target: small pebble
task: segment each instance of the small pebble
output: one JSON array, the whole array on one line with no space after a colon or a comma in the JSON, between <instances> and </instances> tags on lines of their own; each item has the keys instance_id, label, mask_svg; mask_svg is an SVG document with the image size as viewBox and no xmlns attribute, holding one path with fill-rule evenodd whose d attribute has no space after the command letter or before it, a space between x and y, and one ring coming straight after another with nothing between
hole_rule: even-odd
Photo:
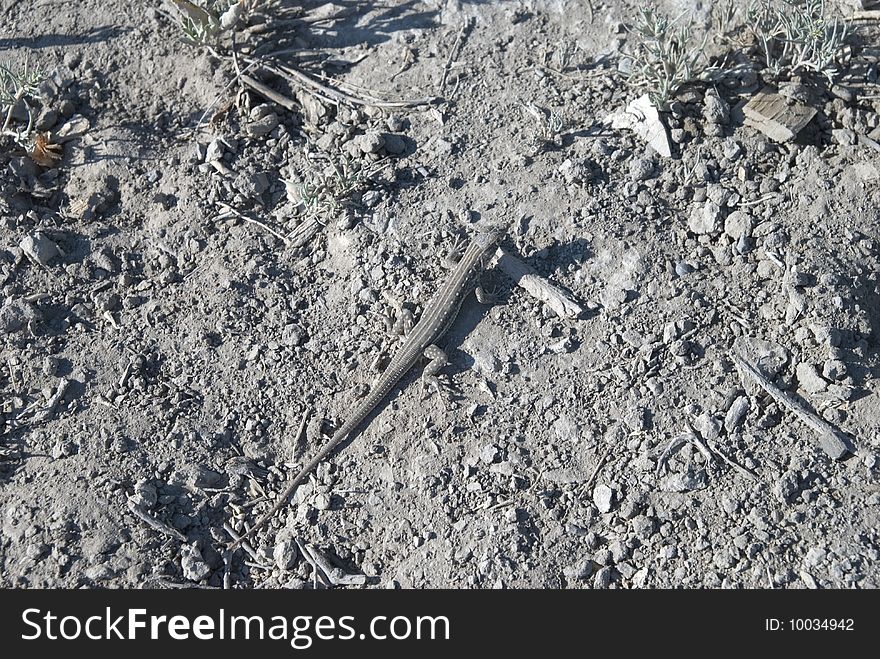
<instances>
[{"instance_id":1,"label":"small pebble","mask_svg":"<svg viewBox=\"0 0 880 659\"><path fill-rule=\"evenodd\" d=\"M206 578L211 572L210 568L204 560L201 554L197 548L193 546L187 546L182 550L181 557L181 566L184 578L190 581L199 582Z\"/></svg>"},{"instance_id":2,"label":"small pebble","mask_svg":"<svg viewBox=\"0 0 880 659\"><path fill-rule=\"evenodd\" d=\"M26 236L18 245L26 255L38 264L45 266L54 258L60 254L60 252L56 244L39 231L33 234Z\"/></svg>"},{"instance_id":3,"label":"small pebble","mask_svg":"<svg viewBox=\"0 0 880 659\"><path fill-rule=\"evenodd\" d=\"M608 513L612 508L614 496L614 490L601 482L594 487L593 494L593 501L597 508L602 513Z\"/></svg>"}]
</instances>

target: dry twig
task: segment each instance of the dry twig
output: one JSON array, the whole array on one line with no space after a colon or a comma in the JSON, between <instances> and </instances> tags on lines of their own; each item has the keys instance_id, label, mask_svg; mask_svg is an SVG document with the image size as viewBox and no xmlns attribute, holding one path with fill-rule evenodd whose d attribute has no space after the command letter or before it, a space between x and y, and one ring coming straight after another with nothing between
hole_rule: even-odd
<instances>
[{"instance_id":1,"label":"dry twig","mask_svg":"<svg viewBox=\"0 0 880 659\"><path fill-rule=\"evenodd\" d=\"M798 400L787 394L777 387L754 366L735 350L730 350L731 358L743 374L760 386L777 402L793 413L818 434L818 439L821 447L830 458L840 460L852 451L850 438L810 410Z\"/></svg>"}]
</instances>

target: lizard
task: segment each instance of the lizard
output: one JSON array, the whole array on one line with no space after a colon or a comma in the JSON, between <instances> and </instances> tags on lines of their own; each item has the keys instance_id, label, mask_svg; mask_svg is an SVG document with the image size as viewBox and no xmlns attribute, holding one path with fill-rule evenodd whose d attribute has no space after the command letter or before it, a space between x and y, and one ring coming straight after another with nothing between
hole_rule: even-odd
<instances>
[{"instance_id":1,"label":"lizard","mask_svg":"<svg viewBox=\"0 0 880 659\"><path fill-rule=\"evenodd\" d=\"M275 514L285 506L296 489L320 463L332 453L341 442L354 435L369 415L384 401L401 379L423 355L431 360L423 372L423 382L430 382L436 386L436 375L446 363L445 353L434 344L448 331L458 314L465 298L474 286L476 277L488 260L501 236L498 230L487 230L475 236L450 274L428 303L418 321L394 355L376 383L347 419L291 481L269 511L260 517L255 524L229 546L230 551L234 550L270 521Z\"/></svg>"}]
</instances>

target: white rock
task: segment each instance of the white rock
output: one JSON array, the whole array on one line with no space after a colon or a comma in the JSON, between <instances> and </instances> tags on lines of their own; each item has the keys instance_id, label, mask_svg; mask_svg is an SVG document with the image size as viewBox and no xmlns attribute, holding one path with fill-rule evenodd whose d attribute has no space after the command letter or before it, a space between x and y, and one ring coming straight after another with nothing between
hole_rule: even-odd
<instances>
[{"instance_id":1,"label":"white rock","mask_svg":"<svg viewBox=\"0 0 880 659\"><path fill-rule=\"evenodd\" d=\"M610 123L613 129L628 129L632 130L648 142L653 149L660 155L664 157L671 157L671 145L667 128L659 113L646 94L629 104L625 110L619 111L607 117L604 123Z\"/></svg>"},{"instance_id":2,"label":"white rock","mask_svg":"<svg viewBox=\"0 0 880 659\"><path fill-rule=\"evenodd\" d=\"M721 214L720 206L709 199L703 206L696 206L692 211L688 226L693 233L699 235L714 234L720 230Z\"/></svg>"},{"instance_id":3,"label":"white rock","mask_svg":"<svg viewBox=\"0 0 880 659\"><path fill-rule=\"evenodd\" d=\"M612 507L614 496L614 490L601 482L594 487L593 494L593 501L597 508L602 513L609 513Z\"/></svg>"}]
</instances>

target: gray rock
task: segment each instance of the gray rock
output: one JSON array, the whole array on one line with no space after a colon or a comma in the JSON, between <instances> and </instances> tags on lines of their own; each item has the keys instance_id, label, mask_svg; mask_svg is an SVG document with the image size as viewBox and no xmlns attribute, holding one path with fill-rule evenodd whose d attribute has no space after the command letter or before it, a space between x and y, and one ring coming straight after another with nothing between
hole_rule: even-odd
<instances>
[{"instance_id":1,"label":"gray rock","mask_svg":"<svg viewBox=\"0 0 880 659\"><path fill-rule=\"evenodd\" d=\"M626 499L620 507L619 514L623 519L630 520L640 513L640 506L634 499Z\"/></svg>"},{"instance_id":2,"label":"gray rock","mask_svg":"<svg viewBox=\"0 0 880 659\"><path fill-rule=\"evenodd\" d=\"M390 131L401 131L404 127L404 119L399 115L395 114L391 114L386 121L386 125Z\"/></svg>"},{"instance_id":3,"label":"gray rock","mask_svg":"<svg viewBox=\"0 0 880 659\"><path fill-rule=\"evenodd\" d=\"M799 362L796 368L796 378L801 388L812 395L826 390L828 383L819 375L815 366L805 362Z\"/></svg>"},{"instance_id":4,"label":"gray rock","mask_svg":"<svg viewBox=\"0 0 880 659\"><path fill-rule=\"evenodd\" d=\"M367 154L378 153L385 145L385 139L382 134L374 131L371 131L355 138L354 142L361 152Z\"/></svg>"},{"instance_id":5,"label":"gray rock","mask_svg":"<svg viewBox=\"0 0 880 659\"><path fill-rule=\"evenodd\" d=\"M720 229L721 224L721 210L717 203L708 200L701 206L695 206L692 210L688 225L689 229L694 233L698 235L704 235L717 233Z\"/></svg>"},{"instance_id":6,"label":"gray rock","mask_svg":"<svg viewBox=\"0 0 880 659\"><path fill-rule=\"evenodd\" d=\"M677 276L682 277L694 272L694 267L688 263L684 261L680 261L675 264L675 271Z\"/></svg>"},{"instance_id":7,"label":"gray rock","mask_svg":"<svg viewBox=\"0 0 880 659\"><path fill-rule=\"evenodd\" d=\"M563 176L568 184L579 184L591 181L593 177L593 171L587 162L576 162L571 159L567 159L559 166L558 170Z\"/></svg>"},{"instance_id":8,"label":"gray rock","mask_svg":"<svg viewBox=\"0 0 880 659\"><path fill-rule=\"evenodd\" d=\"M725 417L724 424L725 430L729 433L741 426L750 408L750 403L747 396L741 395L734 400L727 412Z\"/></svg>"},{"instance_id":9,"label":"gray rock","mask_svg":"<svg viewBox=\"0 0 880 659\"><path fill-rule=\"evenodd\" d=\"M273 551L273 559L277 567L282 570L290 570L295 566L298 554L297 548L294 542L290 541L282 541L276 545Z\"/></svg>"},{"instance_id":10,"label":"gray rock","mask_svg":"<svg viewBox=\"0 0 880 659\"><path fill-rule=\"evenodd\" d=\"M777 499L783 503L789 503L796 495L799 491L800 487L799 479L796 472L789 470L784 473L774 485L773 492Z\"/></svg>"},{"instance_id":11,"label":"gray rock","mask_svg":"<svg viewBox=\"0 0 880 659\"><path fill-rule=\"evenodd\" d=\"M735 515L739 508L740 503L735 496L728 492L721 494L720 503L723 510L730 515Z\"/></svg>"},{"instance_id":12,"label":"gray rock","mask_svg":"<svg viewBox=\"0 0 880 659\"><path fill-rule=\"evenodd\" d=\"M656 523L653 518L642 515L638 515L632 521L632 526L636 536L642 540L648 540L656 533Z\"/></svg>"},{"instance_id":13,"label":"gray rock","mask_svg":"<svg viewBox=\"0 0 880 659\"><path fill-rule=\"evenodd\" d=\"M574 345L570 338L565 337L557 341L548 344L547 349L553 354L563 354L573 351Z\"/></svg>"},{"instance_id":14,"label":"gray rock","mask_svg":"<svg viewBox=\"0 0 880 659\"><path fill-rule=\"evenodd\" d=\"M386 152L392 155L399 155L404 153L406 149L406 143L404 139L401 135L390 133L386 133L382 135L384 142L384 148Z\"/></svg>"},{"instance_id":15,"label":"gray rock","mask_svg":"<svg viewBox=\"0 0 880 659\"><path fill-rule=\"evenodd\" d=\"M27 236L20 242L19 246L28 257L41 265L47 265L54 258L60 254L59 250L56 244L39 231L35 233Z\"/></svg>"},{"instance_id":16,"label":"gray rock","mask_svg":"<svg viewBox=\"0 0 880 659\"><path fill-rule=\"evenodd\" d=\"M264 172L242 172L234 179L234 187L246 197L257 197L267 190L269 186L268 178Z\"/></svg>"},{"instance_id":17,"label":"gray rock","mask_svg":"<svg viewBox=\"0 0 880 659\"><path fill-rule=\"evenodd\" d=\"M843 459L849 452L846 443L835 434L830 432L819 434L819 444L829 457L835 460Z\"/></svg>"},{"instance_id":18,"label":"gray rock","mask_svg":"<svg viewBox=\"0 0 880 659\"><path fill-rule=\"evenodd\" d=\"M473 352L474 368L478 371L485 374L492 374L501 371L501 363L497 356L487 347L482 347Z\"/></svg>"},{"instance_id":19,"label":"gray rock","mask_svg":"<svg viewBox=\"0 0 880 659\"><path fill-rule=\"evenodd\" d=\"M570 582L584 581L591 576L593 569L593 562L589 559L585 559L563 569L563 573L567 581Z\"/></svg>"},{"instance_id":20,"label":"gray rock","mask_svg":"<svg viewBox=\"0 0 880 659\"><path fill-rule=\"evenodd\" d=\"M607 513L611 511L614 500L614 490L603 483L598 483L593 490L593 501L597 508L602 513Z\"/></svg>"},{"instance_id":21,"label":"gray rock","mask_svg":"<svg viewBox=\"0 0 880 659\"><path fill-rule=\"evenodd\" d=\"M829 360L824 363L822 372L824 377L830 380L836 381L843 380L847 374L847 366L842 360Z\"/></svg>"},{"instance_id":22,"label":"gray rock","mask_svg":"<svg viewBox=\"0 0 880 659\"><path fill-rule=\"evenodd\" d=\"M223 158L224 146L221 140L217 139L213 139L207 146L205 150L204 162L208 163Z\"/></svg>"},{"instance_id":23,"label":"gray rock","mask_svg":"<svg viewBox=\"0 0 880 659\"><path fill-rule=\"evenodd\" d=\"M608 284L600 293L600 302L608 309L616 309L623 305L627 300L628 294L625 288L611 284Z\"/></svg>"},{"instance_id":24,"label":"gray rock","mask_svg":"<svg viewBox=\"0 0 880 659\"><path fill-rule=\"evenodd\" d=\"M114 578L116 576L116 572L110 566L102 564L89 567L83 573L86 578L92 581L107 581Z\"/></svg>"},{"instance_id":25,"label":"gray rock","mask_svg":"<svg viewBox=\"0 0 880 659\"><path fill-rule=\"evenodd\" d=\"M649 158L644 157L633 159L630 163L629 171L631 180L636 181L641 181L649 179L654 175L655 167L653 160Z\"/></svg>"},{"instance_id":26,"label":"gray rock","mask_svg":"<svg viewBox=\"0 0 880 659\"><path fill-rule=\"evenodd\" d=\"M705 481L690 474L682 473L674 473L663 478L660 482L659 489L665 492L686 492L698 490L705 486Z\"/></svg>"},{"instance_id":27,"label":"gray rock","mask_svg":"<svg viewBox=\"0 0 880 659\"><path fill-rule=\"evenodd\" d=\"M52 355L48 355L44 357L42 364L42 371L44 375L51 377L57 376L61 367L61 361L56 357Z\"/></svg>"},{"instance_id":28,"label":"gray rock","mask_svg":"<svg viewBox=\"0 0 880 659\"><path fill-rule=\"evenodd\" d=\"M67 440L60 440L53 446L52 453L52 457L55 459L60 459L65 457L69 457L76 454L79 448L75 441Z\"/></svg>"},{"instance_id":29,"label":"gray rock","mask_svg":"<svg viewBox=\"0 0 880 659\"><path fill-rule=\"evenodd\" d=\"M246 127L246 131L250 136L255 137L263 136L274 130L279 124L279 119L278 115L272 112L255 121L249 123Z\"/></svg>"},{"instance_id":30,"label":"gray rock","mask_svg":"<svg viewBox=\"0 0 880 659\"><path fill-rule=\"evenodd\" d=\"M812 547L808 550L804 560L804 564L809 567L816 567L826 558L827 552L824 548L816 547Z\"/></svg>"},{"instance_id":31,"label":"gray rock","mask_svg":"<svg viewBox=\"0 0 880 659\"><path fill-rule=\"evenodd\" d=\"M845 128L836 128L831 131L834 141L842 145L849 146L853 146L857 144L858 138L856 134L853 130Z\"/></svg>"},{"instance_id":32,"label":"gray rock","mask_svg":"<svg viewBox=\"0 0 880 659\"><path fill-rule=\"evenodd\" d=\"M27 321L27 305L24 301L18 300L14 300L6 303L0 310L0 333L12 333L17 332L23 328Z\"/></svg>"},{"instance_id":33,"label":"gray rock","mask_svg":"<svg viewBox=\"0 0 880 659\"><path fill-rule=\"evenodd\" d=\"M596 574L594 578L594 588L601 589L605 589L609 587L612 581L613 575L613 568L609 567L602 567Z\"/></svg>"},{"instance_id":34,"label":"gray rock","mask_svg":"<svg viewBox=\"0 0 880 659\"><path fill-rule=\"evenodd\" d=\"M732 138L728 138L722 145L722 153L729 161L733 161L739 158L743 150L741 144Z\"/></svg>"},{"instance_id":35,"label":"gray rock","mask_svg":"<svg viewBox=\"0 0 880 659\"><path fill-rule=\"evenodd\" d=\"M320 492L315 495L313 504L316 509L322 511L330 510L332 503L332 499L330 494L326 492Z\"/></svg>"},{"instance_id":36,"label":"gray rock","mask_svg":"<svg viewBox=\"0 0 880 659\"><path fill-rule=\"evenodd\" d=\"M853 103L856 99L856 91L852 88L846 87L839 84L836 84L831 87L831 94L847 103Z\"/></svg>"},{"instance_id":37,"label":"gray rock","mask_svg":"<svg viewBox=\"0 0 880 659\"><path fill-rule=\"evenodd\" d=\"M738 561L726 550L718 550L713 557L713 564L720 570L727 570L734 567Z\"/></svg>"},{"instance_id":38,"label":"gray rock","mask_svg":"<svg viewBox=\"0 0 880 659\"><path fill-rule=\"evenodd\" d=\"M715 88L709 88L706 93L704 99L704 118L710 123L724 125L728 123L730 110L728 103L721 97Z\"/></svg>"},{"instance_id":39,"label":"gray rock","mask_svg":"<svg viewBox=\"0 0 880 659\"><path fill-rule=\"evenodd\" d=\"M157 503L158 497L158 492L156 487L146 479L141 479L135 485L133 494L130 500L138 507L144 509L149 509Z\"/></svg>"},{"instance_id":40,"label":"gray rock","mask_svg":"<svg viewBox=\"0 0 880 659\"><path fill-rule=\"evenodd\" d=\"M198 549L194 546L188 546L182 549L181 558L181 566L184 578L191 581L199 582L208 577L211 571Z\"/></svg>"},{"instance_id":41,"label":"gray rock","mask_svg":"<svg viewBox=\"0 0 880 659\"><path fill-rule=\"evenodd\" d=\"M719 437L722 426L721 420L715 417L708 412L704 412L694 420L694 427L704 439L714 440Z\"/></svg>"},{"instance_id":42,"label":"gray rock","mask_svg":"<svg viewBox=\"0 0 880 659\"><path fill-rule=\"evenodd\" d=\"M618 564L626 560L630 555L629 549L623 541L618 539L610 543L609 548L613 563Z\"/></svg>"},{"instance_id":43,"label":"gray rock","mask_svg":"<svg viewBox=\"0 0 880 659\"><path fill-rule=\"evenodd\" d=\"M648 415L648 410L644 407L639 405L635 405L628 408L623 415L623 421L630 430L634 432L640 432L648 429L649 424Z\"/></svg>"},{"instance_id":44,"label":"gray rock","mask_svg":"<svg viewBox=\"0 0 880 659\"><path fill-rule=\"evenodd\" d=\"M203 465L196 465L193 471L192 480L193 486L200 488L213 488L219 485L222 478L221 474Z\"/></svg>"},{"instance_id":45,"label":"gray rock","mask_svg":"<svg viewBox=\"0 0 880 659\"><path fill-rule=\"evenodd\" d=\"M753 221L751 215L743 211L734 211L725 219L724 232L734 240L738 241L744 237L751 236L753 225Z\"/></svg>"},{"instance_id":46,"label":"gray rock","mask_svg":"<svg viewBox=\"0 0 880 659\"><path fill-rule=\"evenodd\" d=\"M594 556L594 561L597 565L602 566L609 566L613 564L613 555L609 548L605 548L596 552Z\"/></svg>"},{"instance_id":47,"label":"gray rock","mask_svg":"<svg viewBox=\"0 0 880 659\"><path fill-rule=\"evenodd\" d=\"M481 461L487 464L493 463L498 455L499 451L497 446L493 445L486 445L481 449L480 456Z\"/></svg>"},{"instance_id":48,"label":"gray rock","mask_svg":"<svg viewBox=\"0 0 880 659\"><path fill-rule=\"evenodd\" d=\"M249 121L257 121L275 112L275 105L272 103L262 103L251 108L249 115Z\"/></svg>"}]
</instances>

